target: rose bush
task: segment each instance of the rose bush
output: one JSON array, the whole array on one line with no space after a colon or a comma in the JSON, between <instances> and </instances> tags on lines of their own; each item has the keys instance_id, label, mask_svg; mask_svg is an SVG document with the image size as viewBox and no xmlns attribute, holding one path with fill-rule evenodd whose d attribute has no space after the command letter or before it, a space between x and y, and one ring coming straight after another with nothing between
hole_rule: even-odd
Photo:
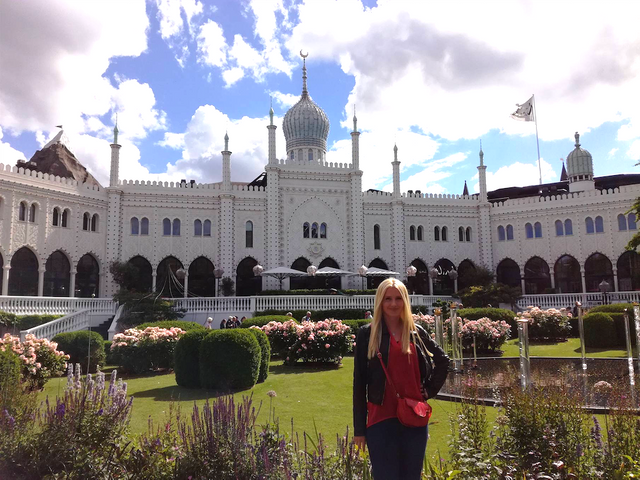
<instances>
[{"instance_id":1,"label":"rose bush","mask_svg":"<svg viewBox=\"0 0 640 480\"><path fill-rule=\"evenodd\" d=\"M173 327L168 329L156 327L148 327L143 330L135 328L127 330L123 333L115 335L111 347L112 356L122 368L131 372L142 373L151 369L173 368L175 346L179 338L186 332L179 328Z\"/></svg>"},{"instance_id":2,"label":"rose bush","mask_svg":"<svg viewBox=\"0 0 640 480\"><path fill-rule=\"evenodd\" d=\"M558 309L552 308L545 310L535 307L528 307L528 310L517 315L517 319L527 319L529 323L528 331L530 340L563 340L567 338L571 330L570 321L572 314L565 309Z\"/></svg>"},{"instance_id":3,"label":"rose bush","mask_svg":"<svg viewBox=\"0 0 640 480\"><path fill-rule=\"evenodd\" d=\"M5 351L11 351L21 360L23 367L23 377L29 384L29 389L42 389L49 377L63 374L67 366L68 355L61 351L57 350L57 343L49 341L45 339L39 339L31 334L26 335L24 342L21 342L20 338L7 333L0 340L0 350Z\"/></svg>"},{"instance_id":4,"label":"rose bush","mask_svg":"<svg viewBox=\"0 0 640 480\"><path fill-rule=\"evenodd\" d=\"M306 362L318 362L341 363L342 357L350 351L355 337L351 332L350 328L339 320L331 319L317 322L303 322L299 324L292 320L284 323L272 322L261 328L269 339L272 350L277 352L285 358L285 364L294 364L299 360Z\"/></svg>"}]
</instances>

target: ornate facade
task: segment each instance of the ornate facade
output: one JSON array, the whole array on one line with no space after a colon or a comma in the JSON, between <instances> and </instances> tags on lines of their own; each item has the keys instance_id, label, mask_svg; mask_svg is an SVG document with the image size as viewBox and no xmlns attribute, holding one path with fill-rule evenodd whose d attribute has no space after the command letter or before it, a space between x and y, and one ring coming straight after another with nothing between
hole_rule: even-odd
<instances>
[{"instance_id":1,"label":"ornate facade","mask_svg":"<svg viewBox=\"0 0 640 480\"><path fill-rule=\"evenodd\" d=\"M303 67L303 92L300 100L284 117L287 158L277 160L273 119L267 127L269 148L263 175L248 183L231 182L232 154L227 136L222 154L222 182L216 183L130 181L118 179L120 145L115 128L112 149L110 186L106 189L94 182L84 183L31 169L28 163L18 167L0 165L0 241L1 289L2 295L111 296L116 290L107 268L114 261L132 261L144 278L140 288L162 290L166 296L214 296L214 268L235 280L238 295L279 287L276 279L254 277L252 268L259 263L266 268L284 266L306 271L307 265L332 266L356 272L362 264L403 272L412 264L418 271L410 286L417 293L448 293L464 285L467 271L481 264L496 272L499 281L522 288L525 293L597 291L603 279L616 291L640 289L637 253L625 251L625 246L637 229L635 217L627 212L640 193L640 174L594 177L591 154L580 146L578 134L575 148L567 158L567 177L556 183L487 192L483 151L479 157L479 195L439 195L400 191L400 163L397 146L392 154L393 192L362 191L357 118L353 117L351 164L333 163L327 157L328 117L310 98L306 83L306 67ZM291 281L291 288L317 286L318 280L303 278ZM341 287L361 288L360 277L345 277Z\"/></svg>"}]
</instances>

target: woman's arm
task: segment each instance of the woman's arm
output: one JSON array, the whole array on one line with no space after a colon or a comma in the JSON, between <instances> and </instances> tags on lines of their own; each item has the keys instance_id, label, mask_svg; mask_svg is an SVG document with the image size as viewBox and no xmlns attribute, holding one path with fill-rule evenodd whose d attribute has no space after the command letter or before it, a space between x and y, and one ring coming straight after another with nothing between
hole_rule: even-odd
<instances>
[{"instance_id":1,"label":"woman's arm","mask_svg":"<svg viewBox=\"0 0 640 480\"><path fill-rule=\"evenodd\" d=\"M353 414L354 436L359 437L364 437L366 431L367 409L366 391L367 373L367 350L368 346L367 337L367 333L363 327L358 332L354 354L354 369L353 392Z\"/></svg>"}]
</instances>

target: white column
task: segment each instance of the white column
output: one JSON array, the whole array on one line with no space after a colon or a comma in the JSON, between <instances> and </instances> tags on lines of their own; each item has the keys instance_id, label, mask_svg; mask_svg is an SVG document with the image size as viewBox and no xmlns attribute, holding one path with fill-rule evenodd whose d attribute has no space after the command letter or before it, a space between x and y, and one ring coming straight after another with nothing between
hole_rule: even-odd
<instances>
[{"instance_id":1,"label":"white column","mask_svg":"<svg viewBox=\"0 0 640 480\"><path fill-rule=\"evenodd\" d=\"M75 297L75 291L76 277L77 271L76 269L72 269L70 273L70 280L69 297Z\"/></svg>"},{"instance_id":2,"label":"white column","mask_svg":"<svg viewBox=\"0 0 640 480\"><path fill-rule=\"evenodd\" d=\"M618 278L617 268L616 270L614 267L613 271L614 285L614 291L619 291Z\"/></svg>"},{"instance_id":3,"label":"white column","mask_svg":"<svg viewBox=\"0 0 640 480\"><path fill-rule=\"evenodd\" d=\"M526 293L526 284L524 276L521 279L521 286L522 294L525 295Z\"/></svg>"},{"instance_id":4,"label":"white column","mask_svg":"<svg viewBox=\"0 0 640 480\"><path fill-rule=\"evenodd\" d=\"M155 292L156 288L156 284L157 274L155 270L152 273L152 292Z\"/></svg>"},{"instance_id":5,"label":"white column","mask_svg":"<svg viewBox=\"0 0 640 480\"><path fill-rule=\"evenodd\" d=\"M2 291L2 295L6 296L7 294L8 296L8 291L9 275L11 267L10 264L7 264L3 266L3 274Z\"/></svg>"},{"instance_id":6,"label":"white column","mask_svg":"<svg viewBox=\"0 0 640 480\"><path fill-rule=\"evenodd\" d=\"M554 290L555 292L555 279L554 270L552 269L550 269L550 276L551 286Z\"/></svg>"},{"instance_id":7,"label":"white column","mask_svg":"<svg viewBox=\"0 0 640 480\"><path fill-rule=\"evenodd\" d=\"M428 276L429 290L429 294L432 295L434 295L433 286L433 280L429 274Z\"/></svg>"},{"instance_id":8,"label":"white column","mask_svg":"<svg viewBox=\"0 0 640 480\"><path fill-rule=\"evenodd\" d=\"M43 296L44 282L44 278L45 270L44 268L40 268L38 272L39 273L38 280L38 296Z\"/></svg>"},{"instance_id":9,"label":"white column","mask_svg":"<svg viewBox=\"0 0 640 480\"><path fill-rule=\"evenodd\" d=\"M587 291L586 285L586 281L584 268L585 267L581 266L581 273L582 289L582 293L586 293Z\"/></svg>"},{"instance_id":10,"label":"white column","mask_svg":"<svg viewBox=\"0 0 640 480\"><path fill-rule=\"evenodd\" d=\"M186 298L188 297L188 271L185 271L184 284L183 293L183 297Z\"/></svg>"}]
</instances>

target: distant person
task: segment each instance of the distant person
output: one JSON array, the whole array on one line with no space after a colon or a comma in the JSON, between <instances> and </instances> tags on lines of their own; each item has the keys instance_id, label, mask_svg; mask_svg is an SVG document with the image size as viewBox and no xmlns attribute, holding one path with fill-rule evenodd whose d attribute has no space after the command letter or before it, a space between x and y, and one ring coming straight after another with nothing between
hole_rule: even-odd
<instances>
[{"instance_id":1,"label":"distant person","mask_svg":"<svg viewBox=\"0 0 640 480\"><path fill-rule=\"evenodd\" d=\"M286 315L288 317L293 318L293 316L292 312L287 312Z\"/></svg>"},{"instance_id":2,"label":"distant person","mask_svg":"<svg viewBox=\"0 0 640 480\"><path fill-rule=\"evenodd\" d=\"M227 323L226 319L223 318L221 322L220 327L222 329L226 329L226 325Z\"/></svg>"},{"instance_id":3,"label":"distant person","mask_svg":"<svg viewBox=\"0 0 640 480\"><path fill-rule=\"evenodd\" d=\"M240 325L246 320L246 316L243 316L241 320L240 321Z\"/></svg>"},{"instance_id":4,"label":"distant person","mask_svg":"<svg viewBox=\"0 0 640 480\"><path fill-rule=\"evenodd\" d=\"M212 329L212 324L213 320L212 317L208 317L205 323L205 328L208 329Z\"/></svg>"},{"instance_id":5,"label":"distant person","mask_svg":"<svg viewBox=\"0 0 640 480\"><path fill-rule=\"evenodd\" d=\"M305 321L311 321L311 312L309 311L307 311L305 316L302 319L303 323Z\"/></svg>"},{"instance_id":6,"label":"distant person","mask_svg":"<svg viewBox=\"0 0 640 480\"><path fill-rule=\"evenodd\" d=\"M368 320L372 319L372 316L371 311L366 311L365 314L364 319L370 319Z\"/></svg>"}]
</instances>

